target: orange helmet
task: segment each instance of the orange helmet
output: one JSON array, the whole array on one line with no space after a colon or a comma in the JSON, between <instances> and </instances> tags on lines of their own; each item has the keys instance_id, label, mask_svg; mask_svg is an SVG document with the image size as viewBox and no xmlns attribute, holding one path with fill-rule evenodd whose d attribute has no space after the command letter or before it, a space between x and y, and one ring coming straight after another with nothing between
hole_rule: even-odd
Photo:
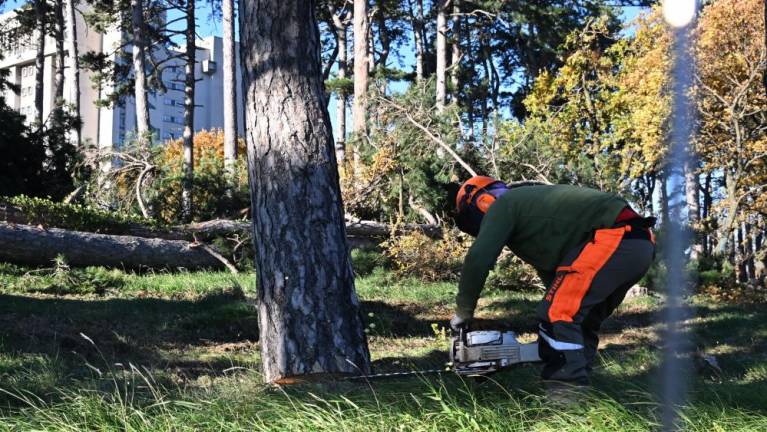
<instances>
[{"instance_id":1,"label":"orange helmet","mask_svg":"<svg viewBox=\"0 0 767 432\"><path fill-rule=\"evenodd\" d=\"M475 176L464 182L458 192L456 199L457 222L459 229L469 234L476 236L479 230L479 226L484 215L487 211L492 203L502 194L508 190L507 185L503 182L487 176Z\"/></svg>"}]
</instances>

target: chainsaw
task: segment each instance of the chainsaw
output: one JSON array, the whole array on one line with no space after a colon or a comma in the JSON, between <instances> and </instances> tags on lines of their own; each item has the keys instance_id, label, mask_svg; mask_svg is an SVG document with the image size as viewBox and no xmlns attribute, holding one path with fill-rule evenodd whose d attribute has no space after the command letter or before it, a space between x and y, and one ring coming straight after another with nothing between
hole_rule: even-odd
<instances>
[{"instance_id":1,"label":"chainsaw","mask_svg":"<svg viewBox=\"0 0 767 432\"><path fill-rule=\"evenodd\" d=\"M517 340L515 332L509 331L487 330L470 331L461 329L458 335L451 338L449 350L449 367L441 369L418 370L367 375L351 377L350 379L368 379L401 377L405 376L452 372L462 376L483 377L516 364L536 362L540 361L537 343L521 343Z\"/></svg>"}]
</instances>

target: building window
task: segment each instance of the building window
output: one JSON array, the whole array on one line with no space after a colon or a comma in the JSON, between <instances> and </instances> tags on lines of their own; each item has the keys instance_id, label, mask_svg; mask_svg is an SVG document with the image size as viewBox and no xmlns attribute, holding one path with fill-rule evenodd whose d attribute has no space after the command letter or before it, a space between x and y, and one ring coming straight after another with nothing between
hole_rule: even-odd
<instances>
[{"instance_id":1,"label":"building window","mask_svg":"<svg viewBox=\"0 0 767 432\"><path fill-rule=\"evenodd\" d=\"M176 101L172 99L166 98L164 100L164 104L170 106L174 106L176 105Z\"/></svg>"},{"instance_id":2,"label":"building window","mask_svg":"<svg viewBox=\"0 0 767 432\"><path fill-rule=\"evenodd\" d=\"M165 122L169 122L173 123L176 121L174 116L166 115L163 116L163 121Z\"/></svg>"}]
</instances>

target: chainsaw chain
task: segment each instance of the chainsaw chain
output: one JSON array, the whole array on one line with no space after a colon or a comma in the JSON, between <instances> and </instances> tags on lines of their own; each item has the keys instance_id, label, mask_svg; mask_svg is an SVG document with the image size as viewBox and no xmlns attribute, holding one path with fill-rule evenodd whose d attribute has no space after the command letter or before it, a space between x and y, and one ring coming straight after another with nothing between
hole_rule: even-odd
<instances>
[{"instance_id":1,"label":"chainsaw chain","mask_svg":"<svg viewBox=\"0 0 767 432\"><path fill-rule=\"evenodd\" d=\"M410 376L417 375L450 373L454 371L451 369L442 369L435 369L421 370L407 371L384 373L346 377L344 380L365 380L381 378L390 378Z\"/></svg>"}]
</instances>

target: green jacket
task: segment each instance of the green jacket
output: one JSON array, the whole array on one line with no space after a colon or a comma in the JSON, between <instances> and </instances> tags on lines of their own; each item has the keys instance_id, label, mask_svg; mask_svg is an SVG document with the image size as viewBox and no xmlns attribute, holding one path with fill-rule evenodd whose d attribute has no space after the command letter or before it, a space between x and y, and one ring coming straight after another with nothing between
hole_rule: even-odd
<instances>
[{"instance_id":1,"label":"green jacket","mask_svg":"<svg viewBox=\"0 0 767 432\"><path fill-rule=\"evenodd\" d=\"M483 219L479 233L465 258L456 301L456 313L463 318L472 318L478 298L487 278L504 246L508 246L515 255L535 268L545 284L549 285L554 276L555 270L566 252L585 240L594 230L612 226L621 210L628 205L626 201L614 194L568 185L536 185L513 188L503 194L491 205Z\"/></svg>"}]
</instances>

